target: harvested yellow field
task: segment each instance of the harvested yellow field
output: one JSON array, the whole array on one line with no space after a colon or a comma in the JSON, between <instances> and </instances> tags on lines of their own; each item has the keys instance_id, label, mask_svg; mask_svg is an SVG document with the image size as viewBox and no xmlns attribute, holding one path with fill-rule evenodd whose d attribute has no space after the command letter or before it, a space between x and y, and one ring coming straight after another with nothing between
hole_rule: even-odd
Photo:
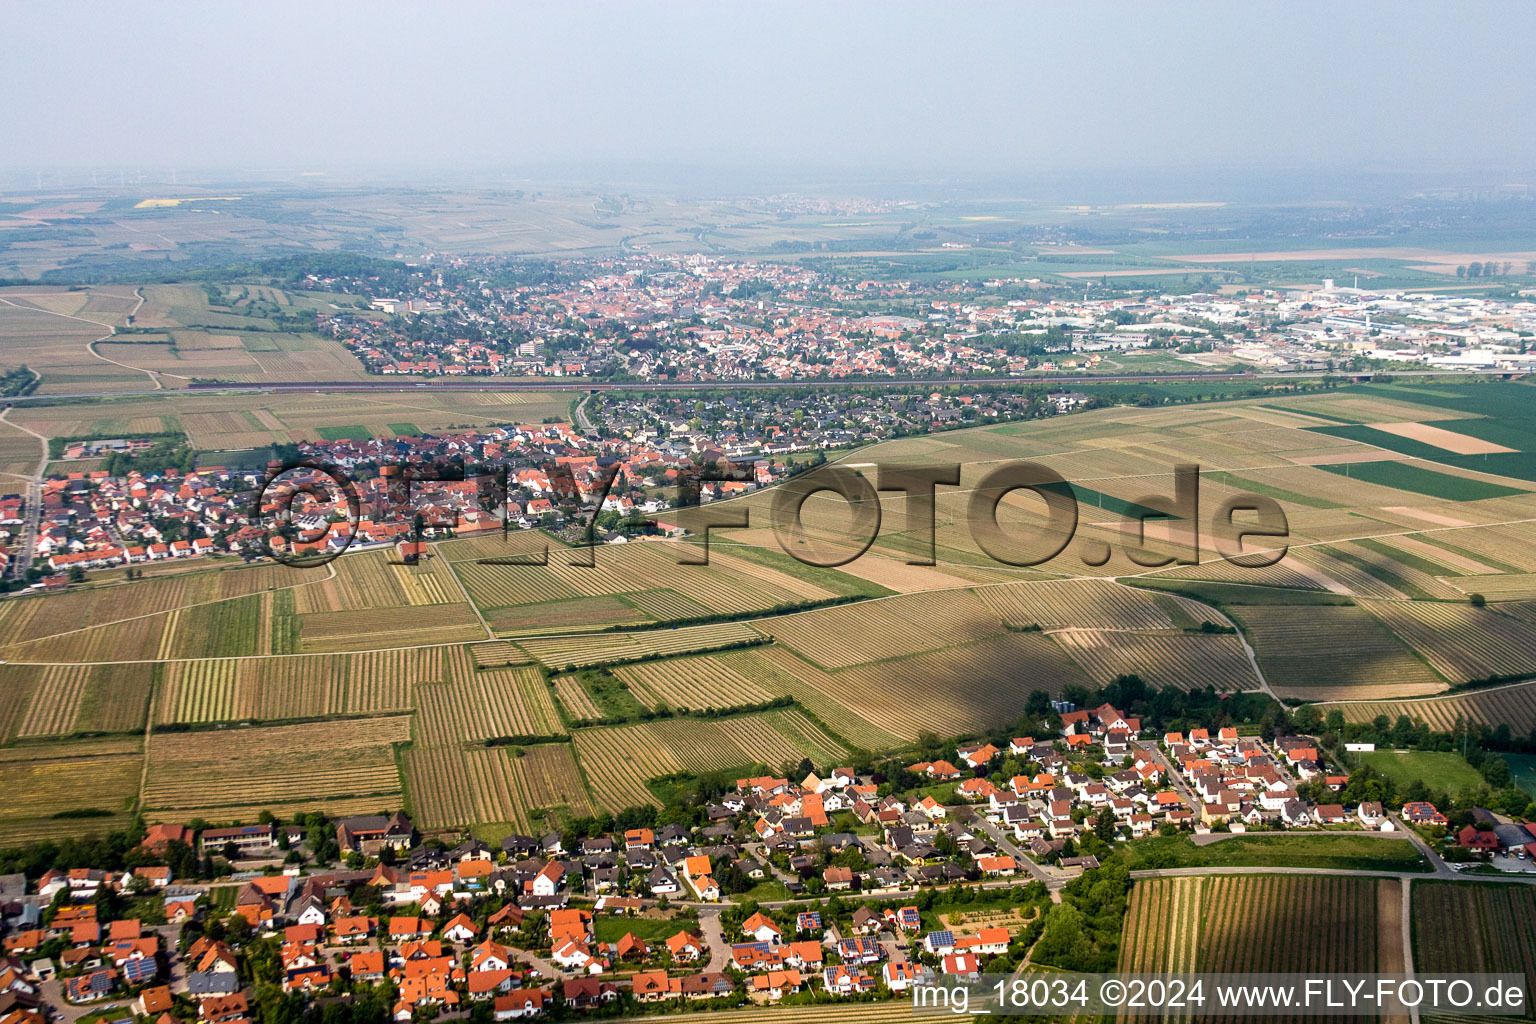
<instances>
[{"instance_id":1,"label":"harvested yellow field","mask_svg":"<svg viewBox=\"0 0 1536 1024\"><path fill-rule=\"evenodd\" d=\"M40 839L82 835L122 828L136 796L143 760L140 754L102 754L94 756L70 757L64 756L27 760L0 760L0 843L11 845ZM88 809L105 813L102 817L55 819L54 814ZM68 744L51 748L61 755L72 749Z\"/></svg>"},{"instance_id":2,"label":"harvested yellow field","mask_svg":"<svg viewBox=\"0 0 1536 1024\"><path fill-rule=\"evenodd\" d=\"M462 603L408 608L390 608L310 614L302 616L301 644L304 653L327 653L462 642L484 639L485 631L470 608Z\"/></svg>"},{"instance_id":3,"label":"harvested yellow field","mask_svg":"<svg viewBox=\"0 0 1536 1024\"><path fill-rule=\"evenodd\" d=\"M825 608L770 619L759 623L760 630L822 667L833 669L965 644L1004 632L1003 622L969 589L902 596Z\"/></svg>"},{"instance_id":4,"label":"harvested yellow field","mask_svg":"<svg viewBox=\"0 0 1536 1024\"><path fill-rule=\"evenodd\" d=\"M1511 452L1516 450L1498 444L1424 423L1413 422L1368 423L1372 428L1427 444L1455 454L1486 454Z\"/></svg>"},{"instance_id":5,"label":"harvested yellow field","mask_svg":"<svg viewBox=\"0 0 1536 1024\"><path fill-rule=\"evenodd\" d=\"M184 733L156 733L151 737L147 778L143 794L143 806L162 810L304 802L322 807L331 799L371 797L375 806L400 806L400 784L392 746L410 738L409 716L394 716Z\"/></svg>"}]
</instances>

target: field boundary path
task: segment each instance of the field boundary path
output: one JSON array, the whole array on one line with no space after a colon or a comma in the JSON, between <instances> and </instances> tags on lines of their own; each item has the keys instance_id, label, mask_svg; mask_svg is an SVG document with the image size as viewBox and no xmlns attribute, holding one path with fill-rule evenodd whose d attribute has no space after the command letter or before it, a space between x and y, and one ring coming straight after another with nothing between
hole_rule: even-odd
<instances>
[{"instance_id":1,"label":"field boundary path","mask_svg":"<svg viewBox=\"0 0 1536 1024\"><path fill-rule=\"evenodd\" d=\"M165 390L159 375L174 377L179 380L190 381L190 377L165 371L155 371L116 360L101 354L94 346L115 336L118 332L114 325L71 314L61 313L38 306L18 304L0 296L0 301L15 308L31 310L108 328L109 333L86 343L86 350L97 359L122 368L146 374L157 392ZM141 288L135 288L136 303L127 316L131 318L137 315L145 300ZM92 397L103 397L117 393L98 393ZM51 395L42 397L57 398L62 396Z\"/></svg>"},{"instance_id":2,"label":"field boundary path","mask_svg":"<svg viewBox=\"0 0 1536 1024\"><path fill-rule=\"evenodd\" d=\"M1411 893L1412 879L1405 878L1400 881L1402 907L1401 912L1403 972L1408 978L1413 978L1415 974L1412 933ZM1409 1014L1412 1024L1420 1024L1420 1013L1418 1005L1409 1006Z\"/></svg>"}]
</instances>

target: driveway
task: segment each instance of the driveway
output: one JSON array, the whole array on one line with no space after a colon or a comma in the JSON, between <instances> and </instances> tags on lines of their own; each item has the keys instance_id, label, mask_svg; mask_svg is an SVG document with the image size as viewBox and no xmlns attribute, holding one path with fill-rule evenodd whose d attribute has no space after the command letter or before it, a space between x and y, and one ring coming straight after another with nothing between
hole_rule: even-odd
<instances>
[{"instance_id":1,"label":"driveway","mask_svg":"<svg viewBox=\"0 0 1536 1024\"><path fill-rule=\"evenodd\" d=\"M710 958L707 971L725 971L732 957L730 946L724 937L721 919L721 908L714 907L699 910L700 933L705 940L710 950Z\"/></svg>"},{"instance_id":2,"label":"driveway","mask_svg":"<svg viewBox=\"0 0 1536 1024\"><path fill-rule=\"evenodd\" d=\"M549 979L557 979L566 975L561 970L549 961L539 957L527 951L513 947L508 947L509 952L514 959L519 960L525 963L544 978Z\"/></svg>"}]
</instances>

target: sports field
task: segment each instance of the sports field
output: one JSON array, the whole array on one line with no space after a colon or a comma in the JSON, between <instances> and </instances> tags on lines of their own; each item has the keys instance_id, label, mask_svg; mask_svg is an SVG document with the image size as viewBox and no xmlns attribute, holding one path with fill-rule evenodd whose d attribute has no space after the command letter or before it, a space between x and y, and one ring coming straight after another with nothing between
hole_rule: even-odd
<instances>
[{"instance_id":1,"label":"sports field","mask_svg":"<svg viewBox=\"0 0 1536 1024\"><path fill-rule=\"evenodd\" d=\"M1442 791L1456 793L1467 787L1475 787L1482 782L1482 777L1460 754L1451 752L1378 750L1358 755L1361 763L1369 766L1395 783L1400 791L1415 782L1421 782Z\"/></svg>"}]
</instances>

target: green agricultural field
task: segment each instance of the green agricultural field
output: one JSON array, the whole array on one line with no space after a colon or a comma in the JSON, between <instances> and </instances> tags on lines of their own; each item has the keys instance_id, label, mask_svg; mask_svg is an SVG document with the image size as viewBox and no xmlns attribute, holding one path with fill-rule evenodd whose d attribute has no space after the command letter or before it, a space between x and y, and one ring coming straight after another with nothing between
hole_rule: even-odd
<instances>
[{"instance_id":1,"label":"green agricultural field","mask_svg":"<svg viewBox=\"0 0 1536 1024\"><path fill-rule=\"evenodd\" d=\"M1529 493L1523 490L1438 472L1405 462L1388 460L1377 462L1365 462L1337 465L1323 465L1318 468L1350 478L1451 501L1473 501ZM1324 432L1340 436L1348 436L1330 428Z\"/></svg>"},{"instance_id":2,"label":"green agricultural field","mask_svg":"<svg viewBox=\"0 0 1536 1024\"><path fill-rule=\"evenodd\" d=\"M1376 383L1352 386L1341 391L1375 395L1435 407L1459 410L1470 416L1494 418L1487 421L1491 425L1531 419L1536 398L1536 388L1527 382L1486 380L1474 381L1437 380L1426 384L1398 383ZM1471 421L1460 420L1444 425L1459 432L1475 433ZM1521 446L1493 437L1486 437L1512 447ZM1525 437L1536 443L1536 434L1525 433Z\"/></svg>"},{"instance_id":3,"label":"green agricultural field","mask_svg":"<svg viewBox=\"0 0 1536 1024\"><path fill-rule=\"evenodd\" d=\"M1475 786L1482 782L1482 777L1460 754L1452 752L1378 750L1374 752L1358 755L1361 761L1391 780L1401 789L1416 781L1421 781L1436 789L1455 793L1468 786Z\"/></svg>"},{"instance_id":4,"label":"green agricultural field","mask_svg":"<svg viewBox=\"0 0 1536 1024\"><path fill-rule=\"evenodd\" d=\"M1189 835L1157 836L1128 843L1124 848L1132 870L1192 867L1265 867L1278 866L1326 869L1397 871L1428 871L1428 867L1406 836L1395 838L1386 833L1355 833L1351 832L1299 833L1240 833L1203 845L1197 845Z\"/></svg>"},{"instance_id":5,"label":"green agricultural field","mask_svg":"<svg viewBox=\"0 0 1536 1024\"><path fill-rule=\"evenodd\" d=\"M372 436L371 432L363 425L346 425L342 426L322 426L314 428L323 440L331 441L346 440L366 440Z\"/></svg>"}]
</instances>

